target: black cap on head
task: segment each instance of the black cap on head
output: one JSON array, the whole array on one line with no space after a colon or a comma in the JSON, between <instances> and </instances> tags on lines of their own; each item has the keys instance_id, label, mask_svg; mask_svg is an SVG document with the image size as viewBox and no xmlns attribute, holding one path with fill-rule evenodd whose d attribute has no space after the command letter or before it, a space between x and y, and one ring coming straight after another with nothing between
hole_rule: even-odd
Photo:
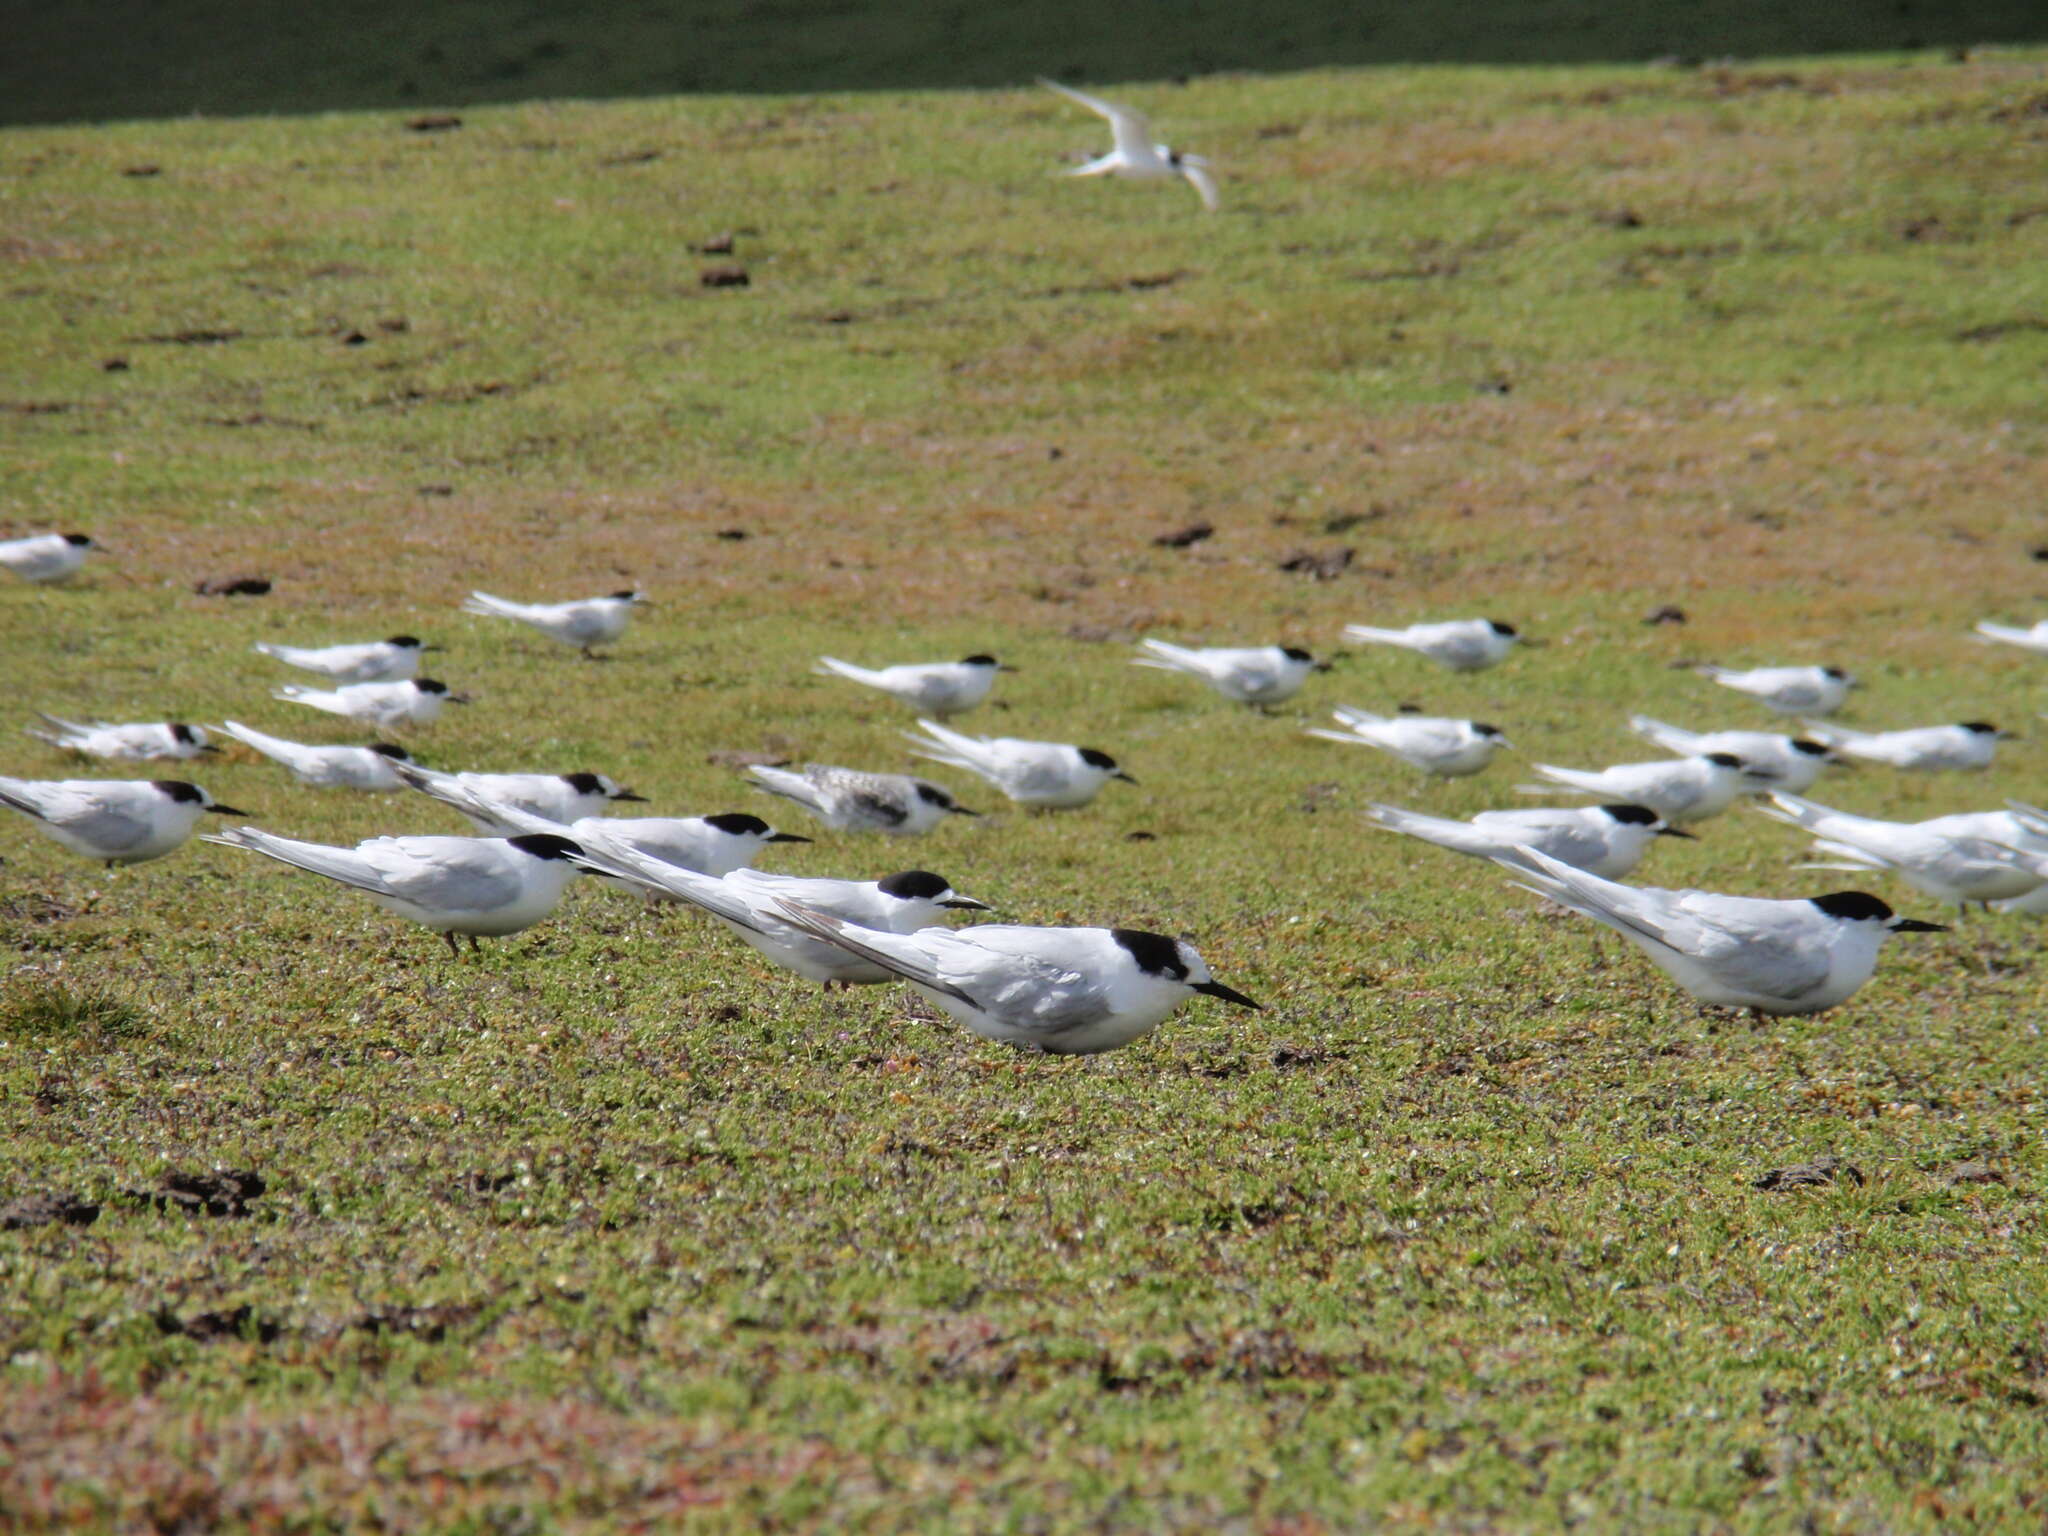
<instances>
[{"instance_id":1,"label":"black cap on head","mask_svg":"<svg viewBox=\"0 0 2048 1536\"><path fill-rule=\"evenodd\" d=\"M1961 728L1967 731L1978 734L1997 734L1997 727L1991 723L1979 721L1963 722Z\"/></svg>"},{"instance_id":2,"label":"black cap on head","mask_svg":"<svg viewBox=\"0 0 2048 1536\"><path fill-rule=\"evenodd\" d=\"M557 860L583 857L585 851L576 842L555 834L539 833L515 836L505 840L512 846L542 860Z\"/></svg>"},{"instance_id":3,"label":"black cap on head","mask_svg":"<svg viewBox=\"0 0 2048 1536\"><path fill-rule=\"evenodd\" d=\"M179 723L173 723L168 726L172 737L181 744L191 745L196 743L199 739L190 725Z\"/></svg>"},{"instance_id":4,"label":"black cap on head","mask_svg":"<svg viewBox=\"0 0 2048 1536\"><path fill-rule=\"evenodd\" d=\"M765 820L747 813L720 813L703 818L707 824L729 835L738 836L768 836L773 830Z\"/></svg>"},{"instance_id":5,"label":"black cap on head","mask_svg":"<svg viewBox=\"0 0 2048 1536\"><path fill-rule=\"evenodd\" d=\"M430 694L448 694L447 684L434 679L416 679L413 684L418 691Z\"/></svg>"},{"instance_id":6,"label":"black cap on head","mask_svg":"<svg viewBox=\"0 0 2048 1536\"><path fill-rule=\"evenodd\" d=\"M935 873L921 870L911 870L893 874L877 882L878 889L885 894L900 899L918 899L933 900L949 892L951 888L949 882Z\"/></svg>"},{"instance_id":7,"label":"black cap on head","mask_svg":"<svg viewBox=\"0 0 2048 1536\"><path fill-rule=\"evenodd\" d=\"M1517 635L1518 631L1514 626L1495 620L1488 620L1487 622L1494 633L1498 635L1512 637Z\"/></svg>"},{"instance_id":8,"label":"black cap on head","mask_svg":"<svg viewBox=\"0 0 2048 1536\"><path fill-rule=\"evenodd\" d=\"M1821 669L1824 675L1838 682L1846 682L1850 680L1848 674L1839 668L1827 666Z\"/></svg>"},{"instance_id":9,"label":"black cap on head","mask_svg":"<svg viewBox=\"0 0 2048 1536\"><path fill-rule=\"evenodd\" d=\"M976 653L963 658L962 664L967 665L990 666L998 666L997 658L985 653Z\"/></svg>"},{"instance_id":10,"label":"black cap on head","mask_svg":"<svg viewBox=\"0 0 2048 1536\"><path fill-rule=\"evenodd\" d=\"M1117 771L1118 766L1114 759L1107 754L1093 748L1082 747L1077 749L1079 755L1084 762L1096 768L1111 772Z\"/></svg>"},{"instance_id":11,"label":"black cap on head","mask_svg":"<svg viewBox=\"0 0 2048 1536\"><path fill-rule=\"evenodd\" d=\"M412 760L409 752L402 747L391 743L378 742L370 745L367 750L395 761L410 763Z\"/></svg>"},{"instance_id":12,"label":"black cap on head","mask_svg":"<svg viewBox=\"0 0 2048 1536\"><path fill-rule=\"evenodd\" d=\"M599 775L587 772L572 772L559 777L580 795L602 795L607 793L603 782Z\"/></svg>"},{"instance_id":13,"label":"black cap on head","mask_svg":"<svg viewBox=\"0 0 2048 1536\"><path fill-rule=\"evenodd\" d=\"M1281 647L1284 656L1291 660L1298 662L1312 662L1314 658L1309 652L1301 648L1292 646Z\"/></svg>"},{"instance_id":14,"label":"black cap on head","mask_svg":"<svg viewBox=\"0 0 2048 1536\"><path fill-rule=\"evenodd\" d=\"M1882 900L1865 892L1850 891L1829 894L1810 899L1813 904L1828 915L1847 920L1872 920L1887 922L1894 916L1893 909Z\"/></svg>"},{"instance_id":15,"label":"black cap on head","mask_svg":"<svg viewBox=\"0 0 2048 1536\"><path fill-rule=\"evenodd\" d=\"M1487 737L1499 737L1504 736L1504 732L1496 726L1489 723L1475 721L1470 723L1475 733Z\"/></svg>"},{"instance_id":16,"label":"black cap on head","mask_svg":"<svg viewBox=\"0 0 2048 1536\"><path fill-rule=\"evenodd\" d=\"M74 532L61 535L66 542L75 547L91 547L94 541L89 535Z\"/></svg>"},{"instance_id":17,"label":"black cap on head","mask_svg":"<svg viewBox=\"0 0 2048 1536\"><path fill-rule=\"evenodd\" d=\"M423 642L417 637L407 634L403 634L388 637L385 643L403 648L417 649L422 648Z\"/></svg>"},{"instance_id":18,"label":"black cap on head","mask_svg":"<svg viewBox=\"0 0 2048 1536\"><path fill-rule=\"evenodd\" d=\"M1643 806L1631 804L1610 804L1602 807L1616 822L1633 825L1653 825L1662 819L1657 812Z\"/></svg>"},{"instance_id":19,"label":"black cap on head","mask_svg":"<svg viewBox=\"0 0 2048 1536\"><path fill-rule=\"evenodd\" d=\"M1706 760L1726 768L1742 769L1746 766L1742 759L1734 754L1723 752L1706 753Z\"/></svg>"},{"instance_id":20,"label":"black cap on head","mask_svg":"<svg viewBox=\"0 0 2048 1536\"><path fill-rule=\"evenodd\" d=\"M614 592L608 595L613 599L630 600L637 600L640 595L636 590L627 589Z\"/></svg>"},{"instance_id":21,"label":"black cap on head","mask_svg":"<svg viewBox=\"0 0 2048 1536\"><path fill-rule=\"evenodd\" d=\"M1830 750L1826 745L1807 738L1793 738L1790 743L1791 749L1803 755L1824 757L1830 755Z\"/></svg>"},{"instance_id":22,"label":"black cap on head","mask_svg":"<svg viewBox=\"0 0 2048 1536\"><path fill-rule=\"evenodd\" d=\"M158 780L153 782L153 787L173 802L204 805L206 797L199 787L187 781Z\"/></svg>"},{"instance_id":23,"label":"black cap on head","mask_svg":"<svg viewBox=\"0 0 2048 1536\"><path fill-rule=\"evenodd\" d=\"M1113 940L1130 954L1141 970L1148 974L1185 981L1188 971L1177 942L1170 937L1145 931L1118 928L1110 930Z\"/></svg>"}]
</instances>

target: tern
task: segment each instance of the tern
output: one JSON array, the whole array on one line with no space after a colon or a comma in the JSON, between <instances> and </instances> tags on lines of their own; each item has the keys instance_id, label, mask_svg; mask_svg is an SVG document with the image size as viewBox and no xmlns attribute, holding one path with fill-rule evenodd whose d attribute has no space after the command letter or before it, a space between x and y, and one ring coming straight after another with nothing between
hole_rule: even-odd
<instances>
[{"instance_id":1,"label":"tern","mask_svg":"<svg viewBox=\"0 0 2048 1536\"><path fill-rule=\"evenodd\" d=\"M803 878L738 869L721 879L679 869L633 851L613 848L585 858L592 871L635 881L657 893L701 907L770 961L824 987L878 984L894 979L890 969L873 964L792 924L782 906L788 902L803 902L805 909L824 912L861 930L905 934L942 922L948 910L989 910L986 904L956 892L944 877L922 870L904 871L876 881Z\"/></svg>"},{"instance_id":2,"label":"tern","mask_svg":"<svg viewBox=\"0 0 2048 1536\"><path fill-rule=\"evenodd\" d=\"M559 826L596 814L614 802L645 802L645 798L599 773L446 773L407 764L394 767L397 775L407 785L462 812L481 832L499 837L527 830L493 813L492 802L529 812Z\"/></svg>"},{"instance_id":3,"label":"tern","mask_svg":"<svg viewBox=\"0 0 2048 1536\"><path fill-rule=\"evenodd\" d=\"M492 835L551 832L571 837L591 859L610 857L624 862L631 853L670 866L716 878L749 865L771 843L809 843L809 838L778 831L761 818L745 813L724 813L707 816L622 818L592 815L565 822L447 780L462 776L446 776L431 794L459 810ZM605 875L606 883L641 890L647 885L644 880Z\"/></svg>"},{"instance_id":4,"label":"tern","mask_svg":"<svg viewBox=\"0 0 2048 1536\"><path fill-rule=\"evenodd\" d=\"M404 747L380 742L364 746L304 744L258 732L233 720L225 720L220 728L228 735L288 768L301 782L316 788L334 788L377 793L394 792L404 787L396 772L396 765L413 761Z\"/></svg>"},{"instance_id":5,"label":"tern","mask_svg":"<svg viewBox=\"0 0 2048 1536\"><path fill-rule=\"evenodd\" d=\"M1854 867L1892 870L1917 890L1958 907L2026 896L2048 881L2048 856L2025 852L2008 844L1973 835L1971 825L1943 818L1947 826L1887 821L1851 815L1794 795L1773 793L1771 807L1758 807L1760 814L1815 834L1815 851L1846 860Z\"/></svg>"},{"instance_id":6,"label":"tern","mask_svg":"<svg viewBox=\"0 0 2048 1536\"><path fill-rule=\"evenodd\" d=\"M956 662L899 664L872 670L829 656L820 656L815 675L840 677L886 693L925 715L943 718L973 709L986 699L999 671L1016 671L986 654L975 654Z\"/></svg>"},{"instance_id":7,"label":"tern","mask_svg":"<svg viewBox=\"0 0 2048 1536\"><path fill-rule=\"evenodd\" d=\"M932 928L908 935L878 934L792 900L782 900L781 911L795 926L908 981L920 994L980 1037L1045 1053L1085 1055L1115 1050L1147 1035L1185 1000L1199 992L1256 1011L1260 1004L1215 979L1200 954L1187 942L1141 930L991 925L953 931Z\"/></svg>"},{"instance_id":8,"label":"tern","mask_svg":"<svg viewBox=\"0 0 2048 1536\"><path fill-rule=\"evenodd\" d=\"M406 681L416 677L422 652L440 647L429 647L412 635L396 635L381 641L337 644L319 648L302 648L267 642L255 642L254 650L295 668L312 672L341 684Z\"/></svg>"},{"instance_id":9,"label":"tern","mask_svg":"<svg viewBox=\"0 0 2048 1536\"><path fill-rule=\"evenodd\" d=\"M581 872L579 847L568 838L551 834L522 835L506 839L441 836L380 837L346 848L282 838L246 826L207 836L207 841L247 849L365 893L378 905L444 936L452 955L459 953L456 935L467 935L475 952L480 937L515 935L553 913L570 881Z\"/></svg>"},{"instance_id":10,"label":"tern","mask_svg":"<svg viewBox=\"0 0 2048 1536\"><path fill-rule=\"evenodd\" d=\"M1352 745L1364 745L1390 753L1425 774L1447 778L1467 776L1485 770L1499 750L1513 745L1495 725L1462 719L1412 715L1384 716L1348 707L1338 707L1332 714L1346 729L1309 728L1307 735Z\"/></svg>"},{"instance_id":11,"label":"tern","mask_svg":"<svg viewBox=\"0 0 2048 1536\"><path fill-rule=\"evenodd\" d=\"M115 724L101 721L73 722L40 711L36 712L53 730L26 729L26 734L59 748L79 755L120 761L188 760L220 750L209 743L205 730L183 723L145 723Z\"/></svg>"},{"instance_id":12,"label":"tern","mask_svg":"<svg viewBox=\"0 0 2048 1536\"><path fill-rule=\"evenodd\" d=\"M1998 742L2010 737L1988 722L1977 721L1870 734L1808 721L1806 726L1813 737L1843 756L1911 771L1981 770L1990 768Z\"/></svg>"},{"instance_id":13,"label":"tern","mask_svg":"<svg viewBox=\"0 0 2048 1536\"><path fill-rule=\"evenodd\" d=\"M792 801L835 830L878 833L902 836L923 835L950 815L974 817L980 814L957 803L949 791L924 779L908 775L863 772L830 765L806 764L800 774L764 765L750 765L748 772L762 790Z\"/></svg>"},{"instance_id":14,"label":"tern","mask_svg":"<svg viewBox=\"0 0 2048 1536\"><path fill-rule=\"evenodd\" d=\"M1596 771L1575 770L1546 764L1533 764L1534 770L1553 785L1618 802L1644 805L1674 824L1692 823L1722 813L1739 797L1773 782L1771 774L1730 753L1715 752L1693 757L1619 765ZM1527 793L1557 793L1556 789L1543 785L1517 786Z\"/></svg>"},{"instance_id":15,"label":"tern","mask_svg":"<svg viewBox=\"0 0 2048 1536\"><path fill-rule=\"evenodd\" d=\"M1839 760L1821 741L1762 731L1732 730L1704 733L1689 731L1641 714L1630 716L1630 729L1668 751L1689 757L1717 752L1730 753L1775 776L1770 787L1800 794L1812 786L1830 764ZM1754 792L1764 792L1761 784Z\"/></svg>"},{"instance_id":16,"label":"tern","mask_svg":"<svg viewBox=\"0 0 2048 1536\"><path fill-rule=\"evenodd\" d=\"M1694 838L1694 834L1672 826L1651 809L1640 805L1616 804L1578 808L1533 808L1483 812L1464 822L1375 803L1367 811L1368 818L1386 828L1468 855L1511 864L1519 847L1531 847L1563 863L1606 879L1620 880L1636 869L1654 837Z\"/></svg>"},{"instance_id":17,"label":"tern","mask_svg":"<svg viewBox=\"0 0 2048 1536\"><path fill-rule=\"evenodd\" d=\"M82 566L88 553L101 548L90 536L80 533L49 533L0 542L0 565L22 579L36 583L60 582L75 574Z\"/></svg>"},{"instance_id":18,"label":"tern","mask_svg":"<svg viewBox=\"0 0 2048 1536\"><path fill-rule=\"evenodd\" d=\"M1502 866L1518 877L1515 883L1614 929L1639 947L1673 981L1704 1004L1751 1010L1753 1016L1813 1015L1843 1003L1871 977L1881 945L1895 932L1946 931L1942 925L1897 916L1881 899L1855 890L1800 900L1766 900L1687 890L1627 887L1578 870L1530 847Z\"/></svg>"},{"instance_id":19,"label":"tern","mask_svg":"<svg viewBox=\"0 0 2048 1536\"><path fill-rule=\"evenodd\" d=\"M615 641L623 634L635 608L652 602L637 591L628 589L589 599L549 604L522 604L479 591L472 591L461 607L465 613L508 619L524 623L561 644L579 648L586 658L598 659L592 647Z\"/></svg>"},{"instance_id":20,"label":"tern","mask_svg":"<svg viewBox=\"0 0 2048 1536\"><path fill-rule=\"evenodd\" d=\"M1143 180L1178 178L1186 180L1200 197L1206 209L1215 213L1221 204L1206 158L1180 152L1154 141L1148 119L1138 112L1041 77L1038 83L1107 120L1112 128L1113 149L1066 173L1070 176L1085 177L1108 175Z\"/></svg>"},{"instance_id":21,"label":"tern","mask_svg":"<svg viewBox=\"0 0 2048 1536\"><path fill-rule=\"evenodd\" d=\"M434 679L414 679L400 682L348 684L328 691L297 685L285 685L273 691L273 698L300 704L376 727L390 729L431 724L439 715L444 703L469 704L469 696L450 692L446 684Z\"/></svg>"},{"instance_id":22,"label":"tern","mask_svg":"<svg viewBox=\"0 0 2048 1536\"><path fill-rule=\"evenodd\" d=\"M203 788L185 781L85 780L46 781L0 778L0 804L33 818L47 835L74 853L113 866L141 863L165 856L183 845L191 836L203 814L250 814L213 800Z\"/></svg>"},{"instance_id":23,"label":"tern","mask_svg":"<svg viewBox=\"0 0 2048 1536\"><path fill-rule=\"evenodd\" d=\"M1187 648L1148 638L1138 642L1149 655L1133 660L1136 666L1183 673L1200 679L1225 698L1256 707L1271 706L1296 696L1317 664L1309 652L1293 646L1271 646L1252 648Z\"/></svg>"},{"instance_id":24,"label":"tern","mask_svg":"<svg viewBox=\"0 0 2048 1536\"><path fill-rule=\"evenodd\" d=\"M1842 707L1857 680L1839 669L1826 666L1778 666L1739 671L1710 665L1699 667L1699 673L1720 685L1750 695L1777 714L1820 716L1833 714Z\"/></svg>"},{"instance_id":25,"label":"tern","mask_svg":"<svg viewBox=\"0 0 2048 1536\"><path fill-rule=\"evenodd\" d=\"M905 732L907 739L926 749L918 756L966 769L989 781L1012 801L1028 807L1047 809L1075 808L1089 804L1111 778L1136 783L1109 755L1091 747L1009 738L973 738L956 733L931 720L918 721L929 740Z\"/></svg>"},{"instance_id":26,"label":"tern","mask_svg":"<svg viewBox=\"0 0 2048 1536\"><path fill-rule=\"evenodd\" d=\"M1343 632L1345 639L1366 643L1390 645L1414 651L1454 671L1477 671L1492 667L1505 658L1521 638L1515 626L1488 618L1413 624L1402 630L1360 625L1347 625Z\"/></svg>"},{"instance_id":27,"label":"tern","mask_svg":"<svg viewBox=\"0 0 2048 1536\"><path fill-rule=\"evenodd\" d=\"M2040 654L2048 654L2048 620L2042 620L2029 627L2023 628L1986 621L1975 625L1975 633L1984 640L2012 645Z\"/></svg>"}]
</instances>

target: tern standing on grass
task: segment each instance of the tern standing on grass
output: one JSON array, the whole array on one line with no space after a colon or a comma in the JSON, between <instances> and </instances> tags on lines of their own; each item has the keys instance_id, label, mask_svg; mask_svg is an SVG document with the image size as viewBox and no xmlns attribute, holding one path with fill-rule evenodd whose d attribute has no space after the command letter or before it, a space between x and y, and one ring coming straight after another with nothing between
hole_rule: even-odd
<instances>
[{"instance_id":1,"label":"tern standing on grass","mask_svg":"<svg viewBox=\"0 0 2048 1536\"><path fill-rule=\"evenodd\" d=\"M579 649L587 659L600 660L593 648L621 638L636 607L652 605L638 590L620 590L605 596L552 604L524 604L474 590L462 605L462 611L476 615L508 619L528 625L558 643Z\"/></svg>"},{"instance_id":2,"label":"tern standing on grass","mask_svg":"<svg viewBox=\"0 0 2048 1536\"><path fill-rule=\"evenodd\" d=\"M21 579L34 583L52 583L64 581L80 570L88 553L100 548L90 536L82 533L50 533L0 542L0 566Z\"/></svg>"},{"instance_id":3,"label":"tern standing on grass","mask_svg":"<svg viewBox=\"0 0 2048 1536\"><path fill-rule=\"evenodd\" d=\"M1114 1050L1146 1035L1193 994L1205 994L1256 1011L1259 1004L1215 979L1200 954L1187 942L1139 930L991 925L954 931L931 928L903 936L873 932L786 898L777 905L794 926L908 981L920 994L980 1037L1044 1053L1086 1055Z\"/></svg>"},{"instance_id":4,"label":"tern standing on grass","mask_svg":"<svg viewBox=\"0 0 2048 1536\"><path fill-rule=\"evenodd\" d=\"M1413 624L1402 630L1362 625L1346 625L1343 637L1356 642L1394 646L1420 654L1455 672L1481 671L1499 664L1522 639L1515 626L1487 618Z\"/></svg>"},{"instance_id":5,"label":"tern standing on grass","mask_svg":"<svg viewBox=\"0 0 2048 1536\"><path fill-rule=\"evenodd\" d=\"M184 781L78 780L42 781L0 778L0 804L32 818L48 836L73 852L111 867L151 861L169 854L189 840L203 814L247 815L236 808L215 802L201 787Z\"/></svg>"},{"instance_id":6,"label":"tern standing on grass","mask_svg":"<svg viewBox=\"0 0 2048 1536\"><path fill-rule=\"evenodd\" d=\"M1017 670L999 663L994 656L979 653L955 662L899 664L873 670L829 656L820 657L815 674L843 678L890 695L924 715L942 718L972 710L988 697L998 672Z\"/></svg>"},{"instance_id":7,"label":"tern standing on grass","mask_svg":"<svg viewBox=\"0 0 2048 1536\"><path fill-rule=\"evenodd\" d=\"M1137 783L1110 755L1090 747L1008 738L975 738L956 733L931 720L919 720L925 739L906 732L907 739L926 749L917 756L963 768L986 779L1014 802L1035 809L1068 809L1088 805L1111 779Z\"/></svg>"},{"instance_id":8,"label":"tern standing on grass","mask_svg":"<svg viewBox=\"0 0 2048 1536\"><path fill-rule=\"evenodd\" d=\"M1687 890L1628 887L1585 873L1529 847L1500 862L1522 887L1600 922L1630 940L1676 983L1704 1004L1749 1010L1756 1017L1822 1013L1849 999L1872 975L1880 948L1893 933L1944 930L1942 925L1896 916L1886 903L1862 891L1841 892L1803 900L1766 900Z\"/></svg>"}]
</instances>

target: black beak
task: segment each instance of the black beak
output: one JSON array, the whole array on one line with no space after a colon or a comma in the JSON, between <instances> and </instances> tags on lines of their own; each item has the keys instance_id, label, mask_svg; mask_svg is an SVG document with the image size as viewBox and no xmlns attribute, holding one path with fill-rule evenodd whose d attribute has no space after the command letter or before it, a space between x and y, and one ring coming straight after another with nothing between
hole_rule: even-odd
<instances>
[{"instance_id":1,"label":"black beak","mask_svg":"<svg viewBox=\"0 0 2048 1536\"><path fill-rule=\"evenodd\" d=\"M995 910L987 904L972 898L956 896L938 903L940 906L951 909L989 911Z\"/></svg>"},{"instance_id":2,"label":"black beak","mask_svg":"<svg viewBox=\"0 0 2048 1536\"><path fill-rule=\"evenodd\" d=\"M1007 664L998 664L997 669L998 672L1013 673L1019 672L1021 669L1015 666Z\"/></svg>"},{"instance_id":3,"label":"black beak","mask_svg":"<svg viewBox=\"0 0 2048 1536\"><path fill-rule=\"evenodd\" d=\"M620 790L610 798L615 802L648 803L647 798L629 790Z\"/></svg>"},{"instance_id":4,"label":"black beak","mask_svg":"<svg viewBox=\"0 0 2048 1536\"><path fill-rule=\"evenodd\" d=\"M1658 829L1655 835L1659 836L1680 838L1690 840L1698 840L1697 835L1676 827L1666 826Z\"/></svg>"},{"instance_id":5,"label":"black beak","mask_svg":"<svg viewBox=\"0 0 2048 1536\"><path fill-rule=\"evenodd\" d=\"M1112 777L1134 785L1139 782L1134 777L1123 771L1113 773Z\"/></svg>"},{"instance_id":6,"label":"black beak","mask_svg":"<svg viewBox=\"0 0 2048 1536\"><path fill-rule=\"evenodd\" d=\"M241 816L249 816L254 814L233 806L217 802L205 808L208 813L215 814Z\"/></svg>"},{"instance_id":7,"label":"black beak","mask_svg":"<svg viewBox=\"0 0 2048 1536\"><path fill-rule=\"evenodd\" d=\"M780 832L773 832L766 841L773 842L796 843L809 843L814 840L804 836Z\"/></svg>"},{"instance_id":8,"label":"black beak","mask_svg":"<svg viewBox=\"0 0 2048 1536\"><path fill-rule=\"evenodd\" d=\"M223 749L217 745L210 743L200 746L199 751L203 754L220 755Z\"/></svg>"},{"instance_id":9,"label":"black beak","mask_svg":"<svg viewBox=\"0 0 2048 1536\"><path fill-rule=\"evenodd\" d=\"M426 644L419 647L423 653L434 652L444 652L447 648L437 644Z\"/></svg>"},{"instance_id":10,"label":"black beak","mask_svg":"<svg viewBox=\"0 0 2048 1536\"><path fill-rule=\"evenodd\" d=\"M1889 925L1891 932L1944 932L1951 931L1949 926L1910 918L1898 918Z\"/></svg>"},{"instance_id":11,"label":"black beak","mask_svg":"<svg viewBox=\"0 0 2048 1536\"><path fill-rule=\"evenodd\" d=\"M1312 663L1311 671L1326 673L1334 670L1334 663L1328 659Z\"/></svg>"},{"instance_id":12,"label":"black beak","mask_svg":"<svg viewBox=\"0 0 2048 1536\"><path fill-rule=\"evenodd\" d=\"M945 809L947 813L972 817L979 817L982 813L957 805L948 805Z\"/></svg>"},{"instance_id":13,"label":"black beak","mask_svg":"<svg viewBox=\"0 0 2048 1536\"><path fill-rule=\"evenodd\" d=\"M1194 985L1192 990L1256 1011L1263 1011L1260 1005L1245 995L1226 985L1213 980Z\"/></svg>"},{"instance_id":14,"label":"black beak","mask_svg":"<svg viewBox=\"0 0 2048 1536\"><path fill-rule=\"evenodd\" d=\"M445 696L445 702L461 705L470 705L473 701L473 696L466 693L450 693Z\"/></svg>"}]
</instances>

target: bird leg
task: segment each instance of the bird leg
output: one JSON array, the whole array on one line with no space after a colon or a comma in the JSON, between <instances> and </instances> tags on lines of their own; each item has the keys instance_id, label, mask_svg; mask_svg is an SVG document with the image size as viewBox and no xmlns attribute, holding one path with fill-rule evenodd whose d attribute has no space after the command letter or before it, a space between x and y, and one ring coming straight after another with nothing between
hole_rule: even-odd
<instances>
[{"instance_id":1,"label":"bird leg","mask_svg":"<svg viewBox=\"0 0 2048 1536\"><path fill-rule=\"evenodd\" d=\"M471 955L475 956L479 955L481 951L480 940L476 934L468 935Z\"/></svg>"},{"instance_id":2,"label":"bird leg","mask_svg":"<svg viewBox=\"0 0 2048 1536\"><path fill-rule=\"evenodd\" d=\"M452 958L459 959L460 953L459 944L453 932L444 930L443 937L447 944Z\"/></svg>"}]
</instances>

